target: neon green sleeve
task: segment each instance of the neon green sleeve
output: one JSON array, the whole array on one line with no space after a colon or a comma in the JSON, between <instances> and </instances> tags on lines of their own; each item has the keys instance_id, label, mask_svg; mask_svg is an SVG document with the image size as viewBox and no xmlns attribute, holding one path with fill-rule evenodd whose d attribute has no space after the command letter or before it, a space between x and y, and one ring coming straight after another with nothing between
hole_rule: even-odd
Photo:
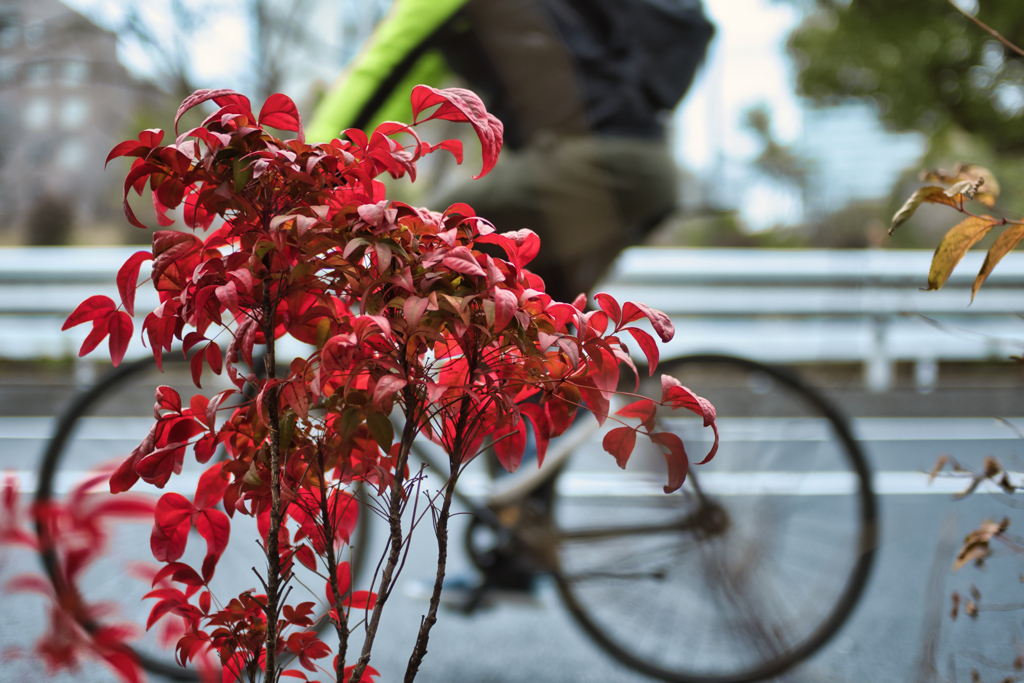
<instances>
[{"instance_id":1,"label":"neon green sleeve","mask_svg":"<svg viewBox=\"0 0 1024 683\"><path fill-rule=\"evenodd\" d=\"M420 45L469 0L397 0L386 18L382 21L350 68L332 85L316 109L309 124L304 129L309 142L322 142L332 139L351 124L382 83L411 51ZM373 117L378 120L411 120L409 93L413 85L420 83L437 84L446 72L443 60L438 52L427 52L414 66Z\"/></svg>"}]
</instances>

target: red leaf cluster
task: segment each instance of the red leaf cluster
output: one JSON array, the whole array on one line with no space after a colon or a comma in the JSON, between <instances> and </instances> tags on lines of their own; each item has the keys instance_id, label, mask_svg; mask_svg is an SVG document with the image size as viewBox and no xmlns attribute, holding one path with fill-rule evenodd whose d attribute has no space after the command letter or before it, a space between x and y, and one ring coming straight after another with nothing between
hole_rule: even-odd
<instances>
[{"instance_id":1,"label":"red leaf cluster","mask_svg":"<svg viewBox=\"0 0 1024 683\"><path fill-rule=\"evenodd\" d=\"M321 146L305 144L298 110L287 97L272 95L256 117L247 98L228 90L197 91L182 104L175 121L196 105L212 102L216 109L200 125L162 146L163 132L151 130L115 147L108 158L135 157L123 188L128 222L143 228L127 198L149 188L158 224L170 226L175 209L191 231L154 231L151 251L134 254L117 275L124 312L106 297L91 297L72 314L65 327L93 321L83 354L109 335L114 362L125 354L141 263L152 258L151 282L161 302L141 326L157 361L178 344L191 358L193 381L200 386L204 369L226 373L235 387L209 399L198 394L186 405L169 386L157 389L152 431L110 478L111 492L127 491L140 479L163 488L191 453L203 464L221 447L227 459L205 470L193 499L167 492L157 504L150 546L164 567L154 575L149 626L172 614L185 624L176 649L182 664L215 652L230 676L265 666L264 638L276 632L278 652L292 651L309 672L330 651L311 631L309 603L271 611L264 596L245 593L214 610L208 584L230 535L230 517L239 514L255 517L266 551L276 546L282 581L290 579L295 560L313 570L338 568L326 592L335 623L348 623L339 608L375 609L376 595L352 589L347 564L338 560L338 548L350 540L359 512L349 487L366 485L382 493L408 474L399 468L410 436L423 435L444 447L454 472L491 444L504 467L514 471L522 461L531 425L541 463L550 439L565 433L584 404L604 423L623 368L637 376L625 341L637 341L653 371L659 359L655 339L633 323L645 317L663 342L675 333L667 316L645 306L597 294L599 310L585 311L585 296L570 304L554 301L528 266L540 249L539 237L529 230L501 234L463 203L439 213L386 199L379 175L414 177L418 159L441 148L462 159L456 140L430 145L405 124L384 123L369 135L355 129ZM469 122L483 145L483 175L493 167L501 147L502 125L469 90L417 87L412 94L415 119ZM669 465L668 491L681 487L689 463L679 438L656 431L654 402L645 398L618 412L619 417L640 419L640 426L612 429L604 446L625 466L640 431L665 450ZM309 345L309 353L292 359L273 355L264 378L254 368L254 349L287 335ZM680 386L668 384L659 405L696 411L713 427L714 408ZM181 562L192 528L206 541L206 558L198 569ZM397 406L408 427L398 436L390 420ZM480 251L480 244L498 245L508 258L497 258ZM278 140L266 127L296 132L296 139Z\"/></svg>"}]
</instances>

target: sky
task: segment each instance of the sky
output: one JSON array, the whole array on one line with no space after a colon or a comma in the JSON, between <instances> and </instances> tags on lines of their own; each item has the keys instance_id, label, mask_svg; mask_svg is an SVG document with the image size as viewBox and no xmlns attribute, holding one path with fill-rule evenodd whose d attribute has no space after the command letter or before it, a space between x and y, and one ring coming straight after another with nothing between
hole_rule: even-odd
<instances>
[{"instance_id":1,"label":"sky","mask_svg":"<svg viewBox=\"0 0 1024 683\"><path fill-rule=\"evenodd\" d=\"M822 198L822 210L835 210L851 199L884 197L902 170L916 163L924 151L924 139L917 135L890 135L883 130L872 107L860 104L831 110L813 110L796 93L795 67L785 52L787 36L801 21L802 13L790 4L765 0L704 0L706 13L718 27L704 67L675 116L674 153L679 164L697 177L699 199L719 208L736 208L749 229L760 230L779 224L799 224L806 216L799 192L758 175L751 165L762 149L757 138L742 125L746 110L762 104L770 111L774 138L813 160L819 186L829 188L831 195ZM846 137L831 144L828 136L841 125ZM859 174L848 170L859 165Z\"/></svg>"},{"instance_id":2,"label":"sky","mask_svg":"<svg viewBox=\"0 0 1024 683\"><path fill-rule=\"evenodd\" d=\"M718 28L704 67L674 117L673 150L679 165L697 177L697 188L686 193L704 203L724 208L736 208L750 230L760 230L776 224L800 223L806 216L800 193L759 176L750 165L761 149L757 138L741 125L746 110L763 104L771 114L774 137L783 144L791 144L810 157L821 156L820 174L837 173L836 179L822 178L821 185L834 188L828 201L840 205L851 198L868 198L885 193L902 169L915 163L923 151L923 140L916 136L890 136L883 131L871 109L864 106L834 113L814 112L808 117L807 104L796 95L794 68L785 51L786 37L801 20L801 12L789 3L767 0L704 0L705 11ZM236 19L243 0L218 0L215 14L209 14L189 42L196 81L207 86L251 90L238 66L251 61L251 43L246 26ZM102 25L114 25L125 11L120 0L63 0ZM874 166L874 186L844 184L841 175L848 165L843 154L863 155L865 147L882 151L868 157ZM121 60L142 75L153 70L146 52L127 42L119 47ZM835 116L851 134L844 148L821 148L822 132L834 127ZM287 93L302 102L313 76L329 81L335 67L321 62L310 77ZM386 0L330 0L334 11L365 11L369 4L386 4ZM143 4L152 21L159 24L162 1ZM181 0L208 6L207 0ZM335 17L323 21L327 26L340 21Z\"/></svg>"}]
</instances>

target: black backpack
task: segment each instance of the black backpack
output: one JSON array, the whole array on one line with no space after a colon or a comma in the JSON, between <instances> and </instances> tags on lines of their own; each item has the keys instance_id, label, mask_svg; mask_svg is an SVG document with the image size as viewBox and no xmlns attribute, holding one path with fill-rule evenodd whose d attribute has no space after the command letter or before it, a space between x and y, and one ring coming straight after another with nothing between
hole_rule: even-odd
<instances>
[{"instance_id":1,"label":"black backpack","mask_svg":"<svg viewBox=\"0 0 1024 683\"><path fill-rule=\"evenodd\" d=\"M645 124L654 111L673 109L686 93L714 35L714 28L704 15L700 0L541 0L578 68L593 128L599 130Z\"/></svg>"}]
</instances>

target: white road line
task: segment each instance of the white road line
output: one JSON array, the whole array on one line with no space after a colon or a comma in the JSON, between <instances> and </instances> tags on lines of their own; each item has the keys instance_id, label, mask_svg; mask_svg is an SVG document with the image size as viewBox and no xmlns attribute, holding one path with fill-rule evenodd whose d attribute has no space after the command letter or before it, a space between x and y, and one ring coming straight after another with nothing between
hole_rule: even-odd
<instances>
[{"instance_id":1,"label":"white road line","mask_svg":"<svg viewBox=\"0 0 1024 683\"><path fill-rule=\"evenodd\" d=\"M857 480L850 472L742 472L726 473L713 471L699 474L702 488L710 494L724 496L769 495L788 496L818 496L847 495L854 492ZM603 497L626 498L663 495L664 480L650 476L611 472L568 472L558 482L559 495L570 497ZM941 476L929 483L927 473L911 471L884 471L873 474L874 491L880 495L951 495L964 491L969 485L969 479ZM192 495L198 483L199 472L187 472L173 477L163 491L140 481L132 490L159 495L169 491ZM472 497L486 497L489 483L485 475L467 472L460 481L461 491ZM63 471L58 474L55 489L58 494L63 494L91 474L85 471ZM37 472L20 470L5 472L4 477L14 475L21 491L31 496L37 485ZM983 481L976 493L997 493L1002 489ZM1024 473L1010 473L1012 480L1021 481Z\"/></svg>"},{"instance_id":2,"label":"white road line","mask_svg":"<svg viewBox=\"0 0 1024 683\"><path fill-rule=\"evenodd\" d=\"M856 418L851 421L856 439L863 441L953 441L976 440L1018 440L1024 432L1024 418L1007 418L1010 424L995 418ZM734 418L722 417L718 423L724 438L732 440L754 440L767 441L782 440L811 441L824 440L827 435L825 420L812 418ZM149 416L133 417L85 417L77 427L74 438L88 440L130 441L140 440L145 436L153 422ZM51 417L0 417L0 439L49 439L56 421ZM698 421L688 418L676 418L670 422L682 428L693 426L695 432L700 432Z\"/></svg>"}]
</instances>

